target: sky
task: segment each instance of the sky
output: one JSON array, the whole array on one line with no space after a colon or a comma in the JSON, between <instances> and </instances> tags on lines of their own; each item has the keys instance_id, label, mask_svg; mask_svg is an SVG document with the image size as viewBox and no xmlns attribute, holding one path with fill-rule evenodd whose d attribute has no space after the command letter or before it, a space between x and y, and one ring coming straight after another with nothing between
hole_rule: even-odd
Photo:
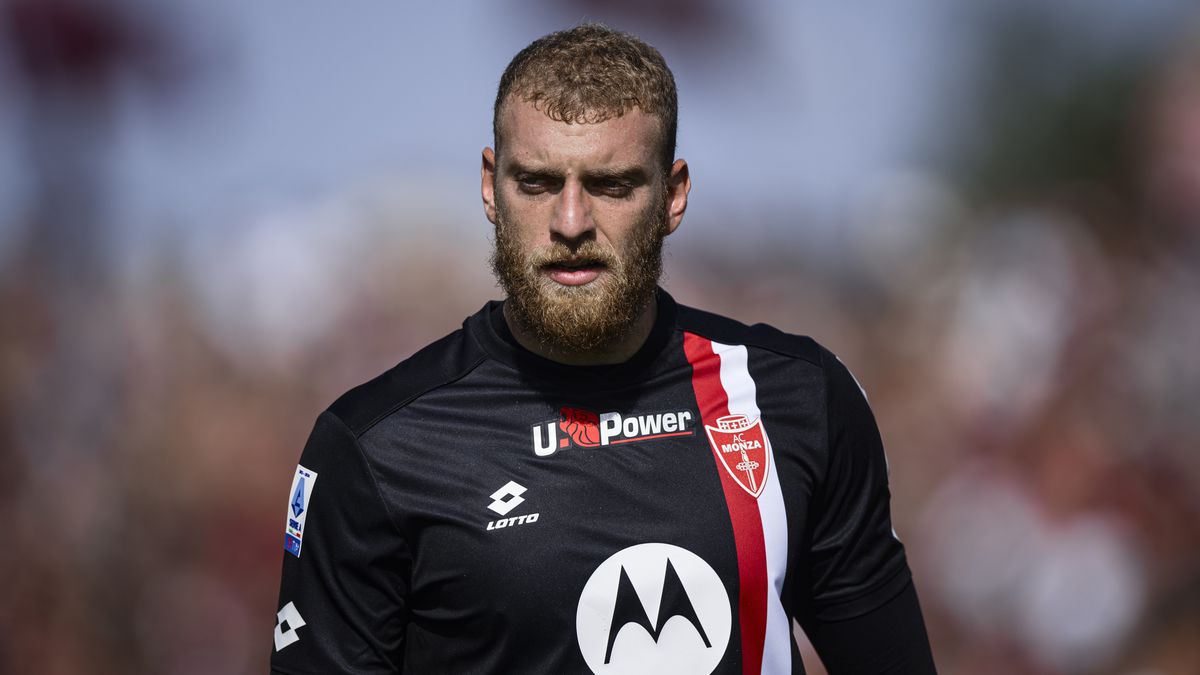
<instances>
[{"instance_id":1,"label":"sky","mask_svg":"<svg viewBox=\"0 0 1200 675\"><path fill-rule=\"evenodd\" d=\"M105 173L113 201L105 207L122 249L135 253L165 240L224 239L277 214L320 210L324 203L383 196L400 213L401 227L421 228L426 221L465 235L486 227L478 197L479 151L490 142L491 103L500 73L510 57L535 37L587 18L636 33L659 47L676 73L680 94L679 155L690 160L694 184L689 217L695 229L750 237L766 229L788 236L817 237L834 226L863 193L901 177L936 174L935 156L970 128L968 113L990 11L1005 3L1032 5L1095 36L1096 43L1118 49L1122 42L1160 32L1188 5L1184 0L1126 2L993 0L968 5L950 0L844 3L835 0L660 3L531 0L510 3L454 1L416 4L373 0L334 4L325 0L170 0L156 3L140 0L151 15L161 16L190 73L167 105L152 105L132 85L116 107ZM0 157L0 223L18 220L25 177L19 152ZM20 107L0 106L0 144L18 148L25 132Z\"/></svg>"}]
</instances>

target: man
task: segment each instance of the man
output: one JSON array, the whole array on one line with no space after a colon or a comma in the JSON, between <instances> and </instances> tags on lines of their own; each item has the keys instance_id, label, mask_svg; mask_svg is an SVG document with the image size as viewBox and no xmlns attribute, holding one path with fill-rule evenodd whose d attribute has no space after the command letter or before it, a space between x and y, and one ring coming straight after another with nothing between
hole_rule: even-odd
<instances>
[{"instance_id":1,"label":"man","mask_svg":"<svg viewBox=\"0 0 1200 675\"><path fill-rule=\"evenodd\" d=\"M687 163L674 157L677 103L673 78L659 52L632 37L591 24L538 39L514 58L501 79L494 112L494 148L482 151L482 195L486 216L496 226L493 266L508 299L486 305L457 331L337 400L317 421L292 483L273 666L277 673L803 673L791 622L799 619L832 673L933 673L926 634L901 545L891 533L885 460L875 424L860 389L838 359L810 340L680 307L658 287L663 238L677 230L686 209L690 182Z\"/></svg>"}]
</instances>

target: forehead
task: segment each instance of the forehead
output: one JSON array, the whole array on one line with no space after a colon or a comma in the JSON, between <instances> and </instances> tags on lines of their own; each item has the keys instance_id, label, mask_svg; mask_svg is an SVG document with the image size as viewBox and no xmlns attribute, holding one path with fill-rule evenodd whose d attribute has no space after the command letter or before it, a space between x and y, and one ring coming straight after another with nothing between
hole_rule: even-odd
<instances>
[{"instance_id":1,"label":"forehead","mask_svg":"<svg viewBox=\"0 0 1200 675\"><path fill-rule=\"evenodd\" d=\"M614 116L601 122L569 123L553 119L529 102L509 99L502 107L498 122L502 140L498 149L501 163L513 161L526 165L548 165L566 169L620 165L652 168L658 160L661 126L659 119L634 107L618 117Z\"/></svg>"}]
</instances>

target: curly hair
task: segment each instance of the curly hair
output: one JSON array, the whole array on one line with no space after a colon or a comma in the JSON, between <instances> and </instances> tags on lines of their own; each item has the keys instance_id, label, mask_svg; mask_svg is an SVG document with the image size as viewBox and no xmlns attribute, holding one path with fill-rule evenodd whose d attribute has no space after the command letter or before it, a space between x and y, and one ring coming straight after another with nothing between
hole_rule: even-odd
<instances>
[{"instance_id":1,"label":"curly hair","mask_svg":"<svg viewBox=\"0 0 1200 675\"><path fill-rule=\"evenodd\" d=\"M678 109L676 88L673 76L661 54L653 47L633 36L595 23L587 23L539 38L520 51L507 66L500 80L493 112L494 143L498 151L502 138L499 121L502 106L511 96L530 103L554 120L570 123L594 123L621 116L634 107L658 118L662 125L660 156L665 171L672 165L675 151Z\"/></svg>"}]
</instances>

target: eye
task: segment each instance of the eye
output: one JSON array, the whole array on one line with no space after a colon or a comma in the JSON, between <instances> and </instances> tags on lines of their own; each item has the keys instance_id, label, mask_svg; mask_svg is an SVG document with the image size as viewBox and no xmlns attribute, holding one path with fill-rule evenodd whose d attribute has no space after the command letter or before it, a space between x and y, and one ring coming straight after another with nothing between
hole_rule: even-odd
<instances>
[{"instance_id":1,"label":"eye","mask_svg":"<svg viewBox=\"0 0 1200 675\"><path fill-rule=\"evenodd\" d=\"M624 198L630 196L633 189L633 185L626 181L615 179L599 179L589 184L588 188L592 193L615 198Z\"/></svg>"},{"instance_id":2,"label":"eye","mask_svg":"<svg viewBox=\"0 0 1200 675\"><path fill-rule=\"evenodd\" d=\"M556 180L548 176L533 174L521 174L515 177L519 190L524 193L532 195L540 194L557 189L558 183Z\"/></svg>"}]
</instances>

